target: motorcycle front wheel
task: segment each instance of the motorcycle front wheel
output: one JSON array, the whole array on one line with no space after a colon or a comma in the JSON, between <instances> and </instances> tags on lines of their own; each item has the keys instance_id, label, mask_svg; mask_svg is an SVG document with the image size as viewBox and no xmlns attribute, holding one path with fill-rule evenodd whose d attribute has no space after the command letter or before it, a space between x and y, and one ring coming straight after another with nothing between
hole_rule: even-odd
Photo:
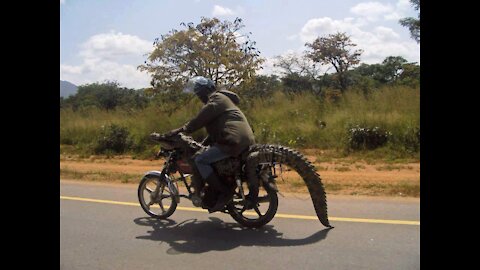
<instances>
[{"instance_id":1,"label":"motorcycle front wheel","mask_svg":"<svg viewBox=\"0 0 480 270\"><path fill-rule=\"evenodd\" d=\"M232 218L240 224L246 227L253 228L258 228L263 226L272 220L275 215L277 211L278 205L278 197L276 191L272 190L273 189L263 187L263 185L260 185L257 203L252 209L246 209L245 202L237 191L235 194L233 200L227 207L228 212ZM245 182L243 186L246 186Z\"/></svg>"},{"instance_id":2,"label":"motorcycle front wheel","mask_svg":"<svg viewBox=\"0 0 480 270\"><path fill-rule=\"evenodd\" d=\"M176 209L177 205L177 202L175 198L176 191L170 189L174 186L169 186L166 181L155 176L145 176L139 184L138 191L138 197L140 204L142 208L146 213L152 217L160 219L165 219L172 215Z\"/></svg>"}]
</instances>

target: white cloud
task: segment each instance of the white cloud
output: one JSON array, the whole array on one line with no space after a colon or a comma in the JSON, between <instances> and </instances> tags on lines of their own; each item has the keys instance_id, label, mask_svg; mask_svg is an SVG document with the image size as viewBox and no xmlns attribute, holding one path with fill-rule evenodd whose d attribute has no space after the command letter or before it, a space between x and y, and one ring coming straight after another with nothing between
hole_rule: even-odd
<instances>
[{"instance_id":1,"label":"white cloud","mask_svg":"<svg viewBox=\"0 0 480 270\"><path fill-rule=\"evenodd\" d=\"M267 76L272 74L279 75L281 70L277 67L274 66L274 65L276 61L274 57L264 57L265 61L266 62L262 63L262 69L261 69L257 71L257 74L262 75L267 75Z\"/></svg>"},{"instance_id":2,"label":"white cloud","mask_svg":"<svg viewBox=\"0 0 480 270\"><path fill-rule=\"evenodd\" d=\"M263 69L259 70L257 73L261 75L276 75L280 77L284 75L285 71L284 69L274 65L278 64L278 60L276 56L273 57L265 57L265 61L262 65ZM310 66L314 64L308 59L302 59L304 56L303 52L304 48L302 47L295 50L290 49L277 56L284 58L291 59L294 57L302 60L300 61L307 61ZM317 65L315 68L317 74L323 74L328 71L332 69L331 67ZM302 69L303 68L296 64L293 64L291 67L293 71L297 72L301 72Z\"/></svg>"},{"instance_id":3,"label":"white cloud","mask_svg":"<svg viewBox=\"0 0 480 270\"><path fill-rule=\"evenodd\" d=\"M82 84L108 80L115 80L126 87L137 88L148 87L150 78L146 73L138 71L136 68L144 59L144 55L154 49L151 43L136 36L128 35L120 33L110 32L111 33L98 34L91 37L81 45L81 50L78 55L82 58L82 64L76 65L60 64L60 79L69 81L78 85Z\"/></svg>"},{"instance_id":4,"label":"white cloud","mask_svg":"<svg viewBox=\"0 0 480 270\"><path fill-rule=\"evenodd\" d=\"M81 56L87 58L95 58L113 60L120 58L118 57L133 55L140 55L149 52L152 48L152 43L141 39L136 36L119 33L112 32L108 33L95 35L89 38L86 42L82 44L82 50L80 53Z\"/></svg>"},{"instance_id":5,"label":"white cloud","mask_svg":"<svg viewBox=\"0 0 480 270\"><path fill-rule=\"evenodd\" d=\"M412 8L412 2L411 4L410 0L399 0L396 5L397 9L402 10L406 10Z\"/></svg>"},{"instance_id":6,"label":"white cloud","mask_svg":"<svg viewBox=\"0 0 480 270\"><path fill-rule=\"evenodd\" d=\"M360 3L351 8L350 12L356 15L369 21L376 21L380 19L389 20L398 20L407 16L407 13L413 9L413 8L409 0L398 0L394 6L390 4L383 4L379 2L366 2Z\"/></svg>"},{"instance_id":7,"label":"white cloud","mask_svg":"<svg viewBox=\"0 0 480 270\"><path fill-rule=\"evenodd\" d=\"M302 28L299 35L300 39L304 42L311 42L316 38L320 36L325 36L339 32L345 32L357 46L354 48L363 50L361 57L361 62L370 64L382 62L388 56L401 56L410 61L419 62L420 54L419 45L414 41L410 39L402 40L399 34L390 28L382 26L378 26L370 30L365 30L368 24L361 20L350 18L346 18L341 20L337 20L327 17L310 19Z\"/></svg>"},{"instance_id":8,"label":"white cloud","mask_svg":"<svg viewBox=\"0 0 480 270\"><path fill-rule=\"evenodd\" d=\"M285 38L288 40L295 40L299 37L298 36L297 34L292 34L294 35L290 35Z\"/></svg>"},{"instance_id":9,"label":"white cloud","mask_svg":"<svg viewBox=\"0 0 480 270\"><path fill-rule=\"evenodd\" d=\"M124 64L107 61L95 63L85 63L79 66L60 65L61 79L66 80L78 85L96 82L113 81L117 81L123 86L137 89L149 86L150 77L145 73L139 72L134 65Z\"/></svg>"},{"instance_id":10,"label":"white cloud","mask_svg":"<svg viewBox=\"0 0 480 270\"><path fill-rule=\"evenodd\" d=\"M302 28L299 34L300 39L304 42L311 42L320 35L331 34L338 32L346 32L352 34L361 32L360 28L363 23L358 21L355 21L354 18L347 18L340 20L335 20L331 18L327 17L317 18L309 20Z\"/></svg>"},{"instance_id":11,"label":"white cloud","mask_svg":"<svg viewBox=\"0 0 480 270\"><path fill-rule=\"evenodd\" d=\"M407 12L413 10L413 8L409 0L399 0L396 4L394 11L390 13L385 15L384 18L387 20L394 20L396 21L401 19L405 17L407 17Z\"/></svg>"},{"instance_id":12,"label":"white cloud","mask_svg":"<svg viewBox=\"0 0 480 270\"><path fill-rule=\"evenodd\" d=\"M212 16L228 16L235 15L235 13L232 9L224 7L217 5L215 5L212 12Z\"/></svg>"},{"instance_id":13,"label":"white cloud","mask_svg":"<svg viewBox=\"0 0 480 270\"><path fill-rule=\"evenodd\" d=\"M375 21L379 19L383 15L393 13L394 9L391 5L387 5L377 2L363 2L365 3L360 3L356 5L350 9L350 12L354 14L365 18L370 21Z\"/></svg>"},{"instance_id":14,"label":"white cloud","mask_svg":"<svg viewBox=\"0 0 480 270\"><path fill-rule=\"evenodd\" d=\"M238 32L234 32L235 39L238 44L242 44L246 42L247 40L247 36L244 34Z\"/></svg>"},{"instance_id":15,"label":"white cloud","mask_svg":"<svg viewBox=\"0 0 480 270\"><path fill-rule=\"evenodd\" d=\"M400 38L399 34L398 34L390 28L381 26L379 26L374 29L374 33L380 40L385 41L392 41L394 42L399 40Z\"/></svg>"},{"instance_id":16,"label":"white cloud","mask_svg":"<svg viewBox=\"0 0 480 270\"><path fill-rule=\"evenodd\" d=\"M65 65L61 64L60 67L61 73L75 75L81 74L84 68L83 66L77 66Z\"/></svg>"}]
</instances>

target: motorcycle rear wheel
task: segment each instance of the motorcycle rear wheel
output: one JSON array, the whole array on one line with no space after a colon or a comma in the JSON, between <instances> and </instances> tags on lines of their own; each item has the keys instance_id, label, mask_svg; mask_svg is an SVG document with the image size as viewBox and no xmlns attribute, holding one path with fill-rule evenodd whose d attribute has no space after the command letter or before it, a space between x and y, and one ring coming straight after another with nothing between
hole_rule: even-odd
<instances>
[{"instance_id":1,"label":"motorcycle rear wheel","mask_svg":"<svg viewBox=\"0 0 480 270\"><path fill-rule=\"evenodd\" d=\"M248 209L244 209L245 201L237 194L234 195L234 200L227 205L228 212L232 218L240 224L245 227L254 228L258 228L263 226L269 222L273 219L277 211L278 205L278 197L276 191L269 188L266 188L261 185L259 189L258 203L249 211L245 211ZM246 216L254 216L251 218ZM268 203L268 206L265 205Z\"/></svg>"}]
</instances>

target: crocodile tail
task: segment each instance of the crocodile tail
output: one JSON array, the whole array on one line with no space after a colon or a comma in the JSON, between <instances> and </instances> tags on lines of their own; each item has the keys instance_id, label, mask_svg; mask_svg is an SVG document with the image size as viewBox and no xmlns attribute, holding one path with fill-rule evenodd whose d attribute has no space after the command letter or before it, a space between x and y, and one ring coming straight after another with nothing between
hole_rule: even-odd
<instances>
[{"instance_id":1,"label":"crocodile tail","mask_svg":"<svg viewBox=\"0 0 480 270\"><path fill-rule=\"evenodd\" d=\"M308 189L319 221L326 227L332 227L329 222L328 218L326 194L320 176L316 171L312 163L308 161L306 157L296 150L280 145L271 145L267 144L261 145L258 144L251 147L246 162L246 174L248 179L256 179L256 169L259 163L264 163L277 162L288 165L298 173L304 181Z\"/></svg>"}]
</instances>

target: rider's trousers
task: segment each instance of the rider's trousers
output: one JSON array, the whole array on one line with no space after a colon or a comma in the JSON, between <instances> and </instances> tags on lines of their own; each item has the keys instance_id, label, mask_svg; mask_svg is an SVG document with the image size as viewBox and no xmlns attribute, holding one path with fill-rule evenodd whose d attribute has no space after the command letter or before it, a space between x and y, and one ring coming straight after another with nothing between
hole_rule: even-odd
<instances>
[{"instance_id":1,"label":"rider's trousers","mask_svg":"<svg viewBox=\"0 0 480 270\"><path fill-rule=\"evenodd\" d=\"M210 165L215 162L226 158L230 156L229 155L225 153L219 148L216 146L210 146L206 151L196 157L195 160L196 165L203 179L208 179L209 175L213 173L213 169Z\"/></svg>"}]
</instances>

